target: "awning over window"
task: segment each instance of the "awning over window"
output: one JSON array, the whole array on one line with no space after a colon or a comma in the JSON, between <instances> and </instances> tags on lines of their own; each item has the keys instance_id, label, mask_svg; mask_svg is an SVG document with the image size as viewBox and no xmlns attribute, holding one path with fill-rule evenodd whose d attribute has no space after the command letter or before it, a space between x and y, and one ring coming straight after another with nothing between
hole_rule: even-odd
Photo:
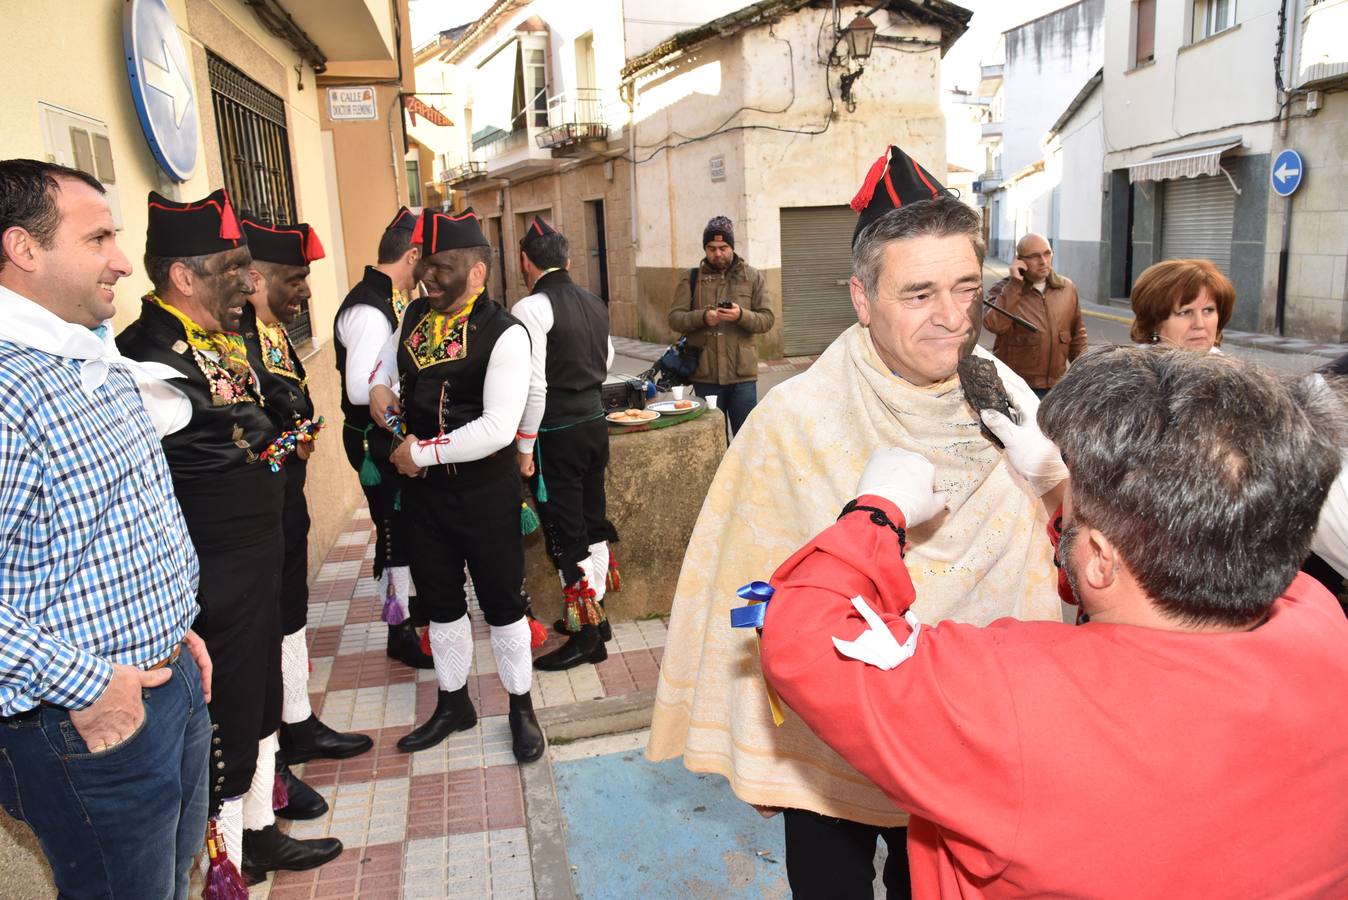
<instances>
[{"instance_id":1,"label":"awning over window","mask_svg":"<svg viewBox=\"0 0 1348 900\"><path fill-rule=\"evenodd\" d=\"M1240 145L1240 140L1229 143L1165 155L1127 166L1129 173L1130 183L1194 177L1202 175L1217 175L1222 173L1220 158L1224 153Z\"/></svg>"},{"instance_id":2,"label":"awning over window","mask_svg":"<svg viewBox=\"0 0 1348 900\"><path fill-rule=\"evenodd\" d=\"M512 39L475 70L473 84L473 141L475 149L510 134L515 128L514 117L520 108L517 102L517 87L522 77L521 51L518 39Z\"/></svg>"}]
</instances>

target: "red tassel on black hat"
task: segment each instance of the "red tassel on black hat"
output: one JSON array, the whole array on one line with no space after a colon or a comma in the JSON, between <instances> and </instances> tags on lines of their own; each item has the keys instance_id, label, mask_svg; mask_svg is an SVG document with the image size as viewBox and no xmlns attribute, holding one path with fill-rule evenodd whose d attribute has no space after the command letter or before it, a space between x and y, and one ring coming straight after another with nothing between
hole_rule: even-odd
<instances>
[{"instance_id":1,"label":"red tassel on black hat","mask_svg":"<svg viewBox=\"0 0 1348 900\"><path fill-rule=\"evenodd\" d=\"M416 244L421 244L424 242L423 227L426 214L424 212L423 215L417 217L411 239L411 243Z\"/></svg>"},{"instance_id":2,"label":"red tassel on black hat","mask_svg":"<svg viewBox=\"0 0 1348 900\"><path fill-rule=\"evenodd\" d=\"M221 212L221 221L219 233L219 238L230 240L242 240L242 235L239 224L226 191Z\"/></svg>"},{"instance_id":3,"label":"red tassel on black hat","mask_svg":"<svg viewBox=\"0 0 1348 900\"><path fill-rule=\"evenodd\" d=\"M851 201L850 205L853 210L859 213L867 207L873 197L875 189L886 172L889 160L889 148L886 148L885 153L873 163L868 172L861 188Z\"/></svg>"},{"instance_id":4,"label":"red tassel on black hat","mask_svg":"<svg viewBox=\"0 0 1348 900\"><path fill-rule=\"evenodd\" d=\"M325 257L325 251L314 228L310 226L307 231L304 249L304 255L306 262L312 262Z\"/></svg>"}]
</instances>

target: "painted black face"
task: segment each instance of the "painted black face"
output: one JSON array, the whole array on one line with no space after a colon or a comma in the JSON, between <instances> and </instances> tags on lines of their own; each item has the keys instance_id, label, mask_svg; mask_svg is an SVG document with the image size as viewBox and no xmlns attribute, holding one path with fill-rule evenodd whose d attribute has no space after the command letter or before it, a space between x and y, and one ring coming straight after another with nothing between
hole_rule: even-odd
<instances>
[{"instance_id":1,"label":"painted black face","mask_svg":"<svg viewBox=\"0 0 1348 900\"><path fill-rule=\"evenodd\" d=\"M311 295L307 280L310 268L306 266L275 265L267 280L267 305L273 316L282 323L288 325L294 321Z\"/></svg>"},{"instance_id":2,"label":"painted black face","mask_svg":"<svg viewBox=\"0 0 1348 900\"><path fill-rule=\"evenodd\" d=\"M440 311L446 311L464 301L472 264L466 254L444 251L419 261L417 268L419 279L426 290L426 297L431 307Z\"/></svg>"},{"instance_id":3,"label":"painted black face","mask_svg":"<svg viewBox=\"0 0 1348 900\"><path fill-rule=\"evenodd\" d=\"M234 332L239 329L243 309L254 289L249 272L252 263L251 254L245 246L213 255L206 261L207 274L200 280L201 290L200 302L217 321L223 331Z\"/></svg>"}]
</instances>

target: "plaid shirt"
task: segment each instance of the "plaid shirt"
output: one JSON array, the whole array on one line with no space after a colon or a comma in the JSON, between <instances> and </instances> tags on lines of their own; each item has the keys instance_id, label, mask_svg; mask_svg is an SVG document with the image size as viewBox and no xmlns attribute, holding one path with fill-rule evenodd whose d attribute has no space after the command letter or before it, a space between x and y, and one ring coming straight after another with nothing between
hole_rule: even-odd
<instances>
[{"instance_id":1,"label":"plaid shirt","mask_svg":"<svg viewBox=\"0 0 1348 900\"><path fill-rule=\"evenodd\" d=\"M111 678L113 662L143 668L168 657L196 616L197 558L176 499L165 458L132 377L122 365L111 365L106 382L86 393L81 387L81 360L54 355L0 340L0 714L13 715L44 702L80 710L98 699Z\"/></svg>"}]
</instances>

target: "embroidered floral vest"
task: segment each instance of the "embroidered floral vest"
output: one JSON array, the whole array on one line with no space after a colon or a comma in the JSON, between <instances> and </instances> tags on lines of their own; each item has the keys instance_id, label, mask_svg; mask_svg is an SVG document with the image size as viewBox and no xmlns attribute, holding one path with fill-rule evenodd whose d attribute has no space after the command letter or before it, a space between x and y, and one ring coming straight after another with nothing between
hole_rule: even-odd
<instances>
[{"instance_id":1,"label":"embroidered floral vest","mask_svg":"<svg viewBox=\"0 0 1348 900\"><path fill-rule=\"evenodd\" d=\"M471 314L445 333L436 327L436 316L424 298L413 301L404 315L398 349L398 361L405 418L410 431L423 439L448 432L481 416L483 411L482 395L486 372L495 343L508 328L520 323L484 293L477 298Z\"/></svg>"},{"instance_id":2,"label":"embroidered floral vest","mask_svg":"<svg viewBox=\"0 0 1348 900\"><path fill-rule=\"evenodd\" d=\"M222 475L257 463L259 454L277 437L281 429L257 393L252 379L231 378L229 371L186 343L183 325L168 312L152 302L144 302L140 318L116 337L120 352L133 359L164 363L186 376L172 381L190 400L193 414L186 427L164 438L162 443L176 486L182 481Z\"/></svg>"},{"instance_id":3,"label":"embroidered floral vest","mask_svg":"<svg viewBox=\"0 0 1348 900\"><path fill-rule=\"evenodd\" d=\"M265 404L274 416L279 417L285 429L292 428L296 420L311 420L314 416L314 406L307 387L307 377L303 366L281 325L269 327L257 322L255 310L250 305L245 308L240 330L247 346L249 362L257 376Z\"/></svg>"}]
</instances>

